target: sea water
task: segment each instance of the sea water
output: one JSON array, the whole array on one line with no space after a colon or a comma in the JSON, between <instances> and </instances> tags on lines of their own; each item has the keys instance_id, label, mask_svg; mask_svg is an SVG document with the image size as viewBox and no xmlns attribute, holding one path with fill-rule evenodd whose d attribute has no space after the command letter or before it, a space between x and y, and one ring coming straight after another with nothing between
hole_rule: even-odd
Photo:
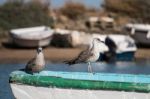
<instances>
[{"instance_id":1,"label":"sea water","mask_svg":"<svg viewBox=\"0 0 150 99\"><path fill-rule=\"evenodd\" d=\"M93 72L110 73L127 74L141 74L150 75L150 59L146 59L148 60L141 60L130 62L123 62L105 63L106 62L91 63L92 68ZM24 68L25 67L25 63L16 63L14 64L8 63L6 64L0 64L0 99L15 99L12 93L9 83L9 75L12 71ZM69 66L69 65L61 63L52 63L48 62L47 61L45 70L60 71L80 72L88 72L88 67L86 63L77 64Z\"/></svg>"}]
</instances>

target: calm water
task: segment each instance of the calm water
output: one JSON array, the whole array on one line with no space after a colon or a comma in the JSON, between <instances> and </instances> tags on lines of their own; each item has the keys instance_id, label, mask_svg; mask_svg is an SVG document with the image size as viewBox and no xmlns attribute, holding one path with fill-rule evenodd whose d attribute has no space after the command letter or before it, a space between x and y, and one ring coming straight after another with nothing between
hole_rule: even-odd
<instances>
[{"instance_id":1,"label":"calm water","mask_svg":"<svg viewBox=\"0 0 150 99\"><path fill-rule=\"evenodd\" d=\"M112 64L100 63L94 63L92 64L92 68L94 72L103 72L116 73L133 74L141 74L150 75L150 60L139 60L141 61L131 62L117 62ZM20 63L16 64L0 64L0 99L14 99L14 98L9 85L9 75L12 71L24 68L26 64ZM46 70L61 71L69 71L76 72L74 71L83 72L87 72L87 64L78 64L71 66L69 66L65 64L57 64L47 63L46 68Z\"/></svg>"}]
</instances>

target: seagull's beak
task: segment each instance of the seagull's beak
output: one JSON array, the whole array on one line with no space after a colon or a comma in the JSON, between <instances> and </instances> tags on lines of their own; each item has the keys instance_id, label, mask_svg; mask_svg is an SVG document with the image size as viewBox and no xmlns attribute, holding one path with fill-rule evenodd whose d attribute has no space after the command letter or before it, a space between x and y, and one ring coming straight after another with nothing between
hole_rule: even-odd
<instances>
[{"instance_id":1,"label":"seagull's beak","mask_svg":"<svg viewBox=\"0 0 150 99\"><path fill-rule=\"evenodd\" d=\"M99 42L104 43L105 43L105 42L99 39L97 39Z\"/></svg>"},{"instance_id":2,"label":"seagull's beak","mask_svg":"<svg viewBox=\"0 0 150 99\"><path fill-rule=\"evenodd\" d=\"M99 41L101 42L105 44L105 42L103 41Z\"/></svg>"}]
</instances>

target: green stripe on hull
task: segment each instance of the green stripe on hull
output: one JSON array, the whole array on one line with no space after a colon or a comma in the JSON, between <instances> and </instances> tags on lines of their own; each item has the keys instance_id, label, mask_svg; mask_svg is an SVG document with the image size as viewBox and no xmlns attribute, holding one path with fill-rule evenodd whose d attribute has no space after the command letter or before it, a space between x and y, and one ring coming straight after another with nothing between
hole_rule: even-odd
<instances>
[{"instance_id":1,"label":"green stripe on hull","mask_svg":"<svg viewBox=\"0 0 150 99\"><path fill-rule=\"evenodd\" d=\"M51 87L66 88L83 89L100 90L110 90L129 91L146 92L150 92L150 84L148 83L135 83L115 82L97 81L81 80L68 79L64 78L51 76L41 76L29 75L21 74L19 75L15 74L17 75L12 75L10 78L10 82L13 83L19 83L35 86Z\"/></svg>"}]
</instances>

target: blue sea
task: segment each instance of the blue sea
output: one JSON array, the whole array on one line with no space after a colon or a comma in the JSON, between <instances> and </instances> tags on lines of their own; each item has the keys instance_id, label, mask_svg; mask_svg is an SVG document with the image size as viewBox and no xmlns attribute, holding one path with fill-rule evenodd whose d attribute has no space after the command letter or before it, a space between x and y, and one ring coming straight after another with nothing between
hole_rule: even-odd
<instances>
[{"instance_id":1,"label":"blue sea","mask_svg":"<svg viewBox=\"0 0 150 99\"><path fill-rule=\"evenodd\" d=\"M106 63L104 62L92 63L92 68L94 72L109 73L127 74L141 74L150 75L150 59L146 59L148 60L139 60L131 62L124 62ZM25 63L14 63L16 64L8 63L2 64L0 64L0 99L15 99L12 93L11 89L9 85L9 75L12 71L24 68L25 67ZM78 64L70 66L62 63L53 63L47 62L45 70L59 71L63 71L80 72L87 72L87 64Z\"/></svg>"}]
</instances>

